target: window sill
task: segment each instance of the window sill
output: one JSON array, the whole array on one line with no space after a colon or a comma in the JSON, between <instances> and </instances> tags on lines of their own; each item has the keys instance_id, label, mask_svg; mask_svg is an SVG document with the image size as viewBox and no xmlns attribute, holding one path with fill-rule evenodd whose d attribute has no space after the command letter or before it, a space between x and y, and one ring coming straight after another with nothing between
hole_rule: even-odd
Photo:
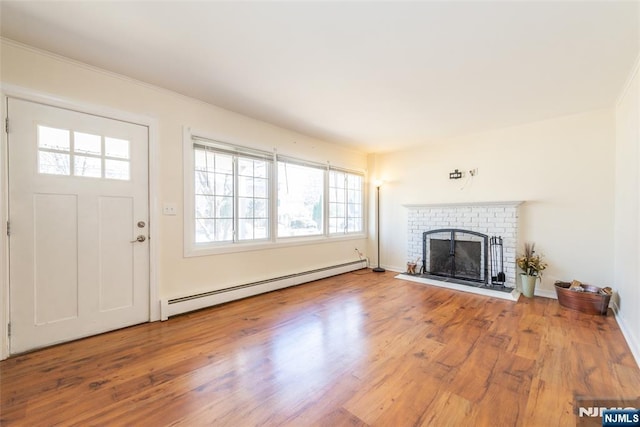
<instances>
[{"instance_id":1,"label":"window sill","mask_svg":"<svg viewBox=\"0 0 640 427\"><path fill-rule=\"evenodd\" d=\"M325 236L295 237L282 238L273 243L272 241L257 243L237 243L229 245L213 246L199 246L189 247L185 245L184 254L185 258L215 255L268 250L300 246L306 246L319 244L334 243L351 240L359 240L368 238L366 234L362 233L358 234L353 234L333 236L329 237Z\"/></svg>"}]
</instances>

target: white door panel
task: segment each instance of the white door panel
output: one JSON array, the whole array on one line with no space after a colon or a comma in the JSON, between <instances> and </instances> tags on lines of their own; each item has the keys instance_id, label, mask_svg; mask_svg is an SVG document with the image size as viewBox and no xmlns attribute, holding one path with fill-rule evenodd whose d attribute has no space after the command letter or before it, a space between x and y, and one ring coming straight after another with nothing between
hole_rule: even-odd
<instances>
[{"instance_id":1,"label":"white door panel","mask_svg":"<svg viewBox=\"0 0 640 427\"><path fill-rule=\"evenodd\" d=\"M35 325L39 326L66 320L78 318L78 267L77 232L77 197L73 195L47 194L34 194L33 212L34 216L34 241L38 242L34 247L33 265ZM60 250L60 241L65 242L65 250ZM28 262L22 262L23 268L29 269ZM26 257L23 261L29 261Z\"/></svg>"},{"instance_id":2,"label":"white door panel","mask_svg":"<svg viewBox=\"0 0 640 427\"><path fill-rule=\"evenodd\" d=\"M11 352L16 353L131 325L149 320L148 179L148 129L143 126L16 99L9 99L7 108L10 122L8 141L9 163L9 218L11 233L9 239ZM138 235L144 235L145 241L132 243Z\"/></svg>"},{"instance_id":3,"label":"white door panel","mask_svg":"<svg viewBox=\"0 0 640 427\"><path fill-rule=\"evenodd\" d=\"M98 239L99 255L102 262L100 268L100 311L106 311L125 308L133 305L135 299L134 276L134 269L130 261L133 257L132 233L131 226L136 220L133 211L133 199L129 197L101 197L98 201L98 217L99 221L97 227L99 231Z\"/></svg>"}]
</instances>

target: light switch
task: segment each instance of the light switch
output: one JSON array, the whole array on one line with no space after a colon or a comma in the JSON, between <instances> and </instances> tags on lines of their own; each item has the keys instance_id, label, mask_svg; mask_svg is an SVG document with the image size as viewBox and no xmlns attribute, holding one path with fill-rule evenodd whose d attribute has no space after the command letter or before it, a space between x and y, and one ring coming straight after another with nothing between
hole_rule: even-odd
<instances>
[{"instance_id":1,"label":"light switch","mask_svg":"<svg viewBox=\"0 0 640 427\"><path fill-rule=\"evenodd\" d=\"M169 215L173 216L177 215L177 207L175 203L164 203L163 208L163 214L165 215Z\"/></svg>"}]
</instances>

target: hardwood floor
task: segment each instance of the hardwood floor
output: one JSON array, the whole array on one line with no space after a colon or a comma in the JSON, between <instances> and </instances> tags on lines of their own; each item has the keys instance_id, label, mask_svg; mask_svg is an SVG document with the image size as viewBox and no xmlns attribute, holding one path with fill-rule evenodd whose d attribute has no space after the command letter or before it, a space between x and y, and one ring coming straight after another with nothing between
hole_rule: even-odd
<instances>
[{"instance_id":1,"label":"hardwood floor","mask_svg":"<svg viewBox=\"0 0 640 427\"><path fill-rule=\"evenodd\" d=\"M407 426L420 425L529 426L576 425L575 395L612 398L638 396L640 389L640 372L611 313L607 317L586 315L561 308L555 299L522 298L516 303L394 279L392 272L378 274L363 270L149 324L141 325L22 355L0 362L0 424L27 426L61 425L202 426L324 425L329 426Z\"/></svg>"}]
</instances>

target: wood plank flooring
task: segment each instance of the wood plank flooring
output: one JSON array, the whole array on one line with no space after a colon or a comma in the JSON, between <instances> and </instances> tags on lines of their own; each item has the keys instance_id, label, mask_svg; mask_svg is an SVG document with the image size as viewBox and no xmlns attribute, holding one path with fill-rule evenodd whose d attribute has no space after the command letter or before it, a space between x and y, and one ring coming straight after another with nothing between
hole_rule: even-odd
<instances>
[{"instance_id":1,"label":"wood plank flooring","mask_svg":"<svg viewBox=\"0 0 640 427\"><path fill-rule=\"evenodd\" d=\"M394 273L374 273L362 270L172 318L168 321L145 324L18 356L0 362L0 425L5 426L87 425L185 426L553 426L576 425L575 395L612 398L637 396L640 392L640 372L611 313L607 317L586 315L561 308L555 299L523 298L516 303L394 279Z\"/></svg>"}]
</instances>

